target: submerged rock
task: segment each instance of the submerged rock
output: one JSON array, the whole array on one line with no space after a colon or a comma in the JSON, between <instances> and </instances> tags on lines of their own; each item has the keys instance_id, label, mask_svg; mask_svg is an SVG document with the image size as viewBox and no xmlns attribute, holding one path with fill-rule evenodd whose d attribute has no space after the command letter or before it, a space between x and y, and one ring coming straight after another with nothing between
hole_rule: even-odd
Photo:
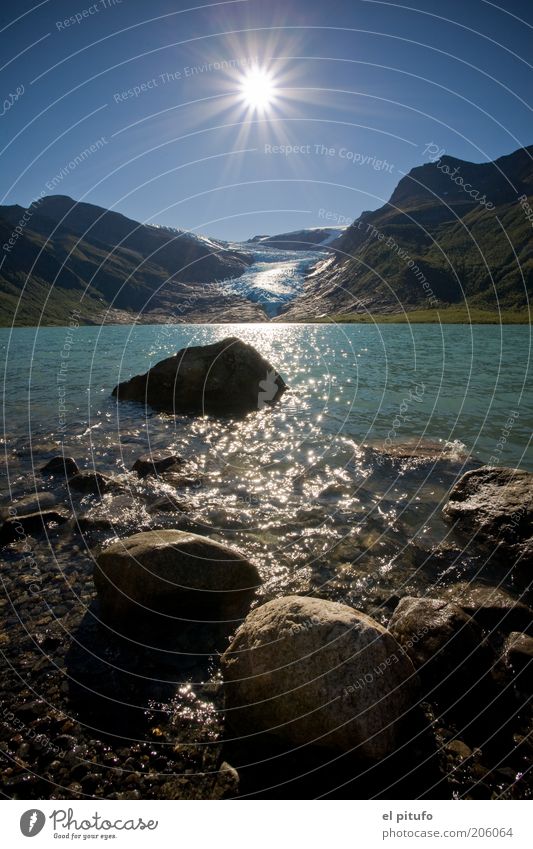
<instances>
[{"instance_id":1,"label":"submerged rock","mask_svg":"<svg viewBox=\"0 0 533 849\"><path fill-rule=\"evenodd\" d=\"M354 750L357 756L374 761L386 756L394 750L400 737L401 719L416 702L416 677L412 663L389 632L370 617L345 605L316 598L290 596L268 602L248 615L222 658L226 698L226 721L238 736L269 733L292 746L310 744L342 751Z\"/></svg>"},{"instance_id":2,"label":"submerged rock","mask_svg":"<svg viewBox=\"0 0 533 849\"><path fill-rule=\"evenodd\" d=\"M184 462L183 458L168 451L153 451L139 457L135 462L131 470L135 472L141 477L146 477L150 475L158 476L162 473L180 467Z\"/></svg>"},{"instance_id":3,"label":"submerged rock","mask_svg":"<svg viewBox=\"0 0 533 849\"><path fill-rule=\"evenodd\" d=\"M453 487L443 513L444 518L455 523L456 531L478 545L490 547L491 553L521 557L526 549L533 552L533 474L523 470L485 466L479 469L465 473Z\"/></svg>"},{"instance_id":4,"label":"submerged rock","mask_svg":"<svg viewBox=\"0 0 533 849\"><path fill-rule=\"evenodd\" d=\"M97 471L89 470L83 470L68 479L68 486L73 489L85 493L89 493L102 494L114 489L118 488L119 484L114 480L112 476Z\"/></svg>"},{"instance_id":5,"label":"submerged rock","mask_svg":"<svg viewBox=\"0 0 533 849\"><path fill-rule=\"evenodd\" d=\"M75 475L79 472L79 468L73 457L65 457L60 455L53 458L44 465L41 469L41 474L46 475L54 475L68 477Z\"/></svg>"},{"instance_id":6,"label":"submerged rock","mask_svg":"<svg viewBox=\"0 0 533 849\"><path fill-rule=\"evenodd\" d=\"M110 545L97 555L94 579L104 619L111 625L122 623L136 627L140 617L161 615L167 629L179 628L180 620L215 623L242 618L250 606L254 593L261 581L257 568L239 552L204 537L176 530L159 530L135 534Z\"/></svg>"},{"instance_id":7,"label":"submerged rock","mask_svg":"<svg viewBox=\"0 0 533 849\"><path fill-rule=\"evenodd\" d=\"M234 337L229 337L211 345L183 348L175 355L158 363L148 371L116 386L112 394L120 400L140 401L158 410L181 414L209 414L229 416L242 416L269 406L279 399L287 387L280 375L253 347Z\"/></svg>"},{"instance_id":8,"label":"submerged rock","mask_svg":"<svg viewBox=\"0 0 533 849\"><path fill-rule=\"evenodd\" d=\"M441 461L448 463L454 462L463 463L468 459L468 455L461 444L422 439L407 441L391 441L390 445L386 442L365 447L370 456L378 465L382 465L386 462L393 463L397 461L412 461L434 463Z\"/></svg>"}]
</instances>

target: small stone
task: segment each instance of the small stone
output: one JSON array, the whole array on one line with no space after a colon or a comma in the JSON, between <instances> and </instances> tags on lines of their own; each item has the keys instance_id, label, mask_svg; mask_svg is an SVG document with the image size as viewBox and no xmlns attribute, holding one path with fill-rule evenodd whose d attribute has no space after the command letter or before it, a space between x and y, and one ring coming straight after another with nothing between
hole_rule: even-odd
<instances>
[{"instance_id":1,"label":"small stone","mask_svg":"<svg viewBox=\"0 0 533 849\"><path fill-rule=\"evenodd\" d=\"M102 773L89 773L81 779L81 784L83 788L84 792L93 792L97 788L100 783L102 779Z\"/></svg>"},{"instance_id":2,"label":"small stone","mask_svg":"<svg viewBox=\"0 0 533 849\"><path fill-rule=\"evenodd\" d=\"M465 743L461 741L456 739L446 744L446 750L453 756L461 760L466 760L472 756L472 751Z\"/></svg>"},{"instance_id":3,"label":"small stone","mask_svg":"<svg viewBox=\"0 0 533 849\"><path fill-rule=\"evenodd\" d=\"M70 735L66 734L59 734L55 740L56 745L63 750L68 751L73 750L77 743L76 739Z\"/></svg>"},{"instance_id":4,"label":"small stone","mask_svg":"<svg viewBox=\"0 0 533 849\"><path fill-rule=\"evenodd\" d=\"M527 689L533 692L533 683L532 676L526 674L526 669L533 670L531 663L533 660L533 637L527 635L519 632L511 632L506 639L504 649L504 658L517 675L517 686L521 689Z\"/></svg>"},{"instance_id":5,"label":"small stone","mask_svg":"<svg viewBox=\"0 0 533 849\"><path fill-rule=\"evenodd\" d=\"M141 477L145 477L149 475L159 476L161 473L182 465L184 462L183 458L168 451L156 451L142 455L136 460L131 470L135 472Z\"/></svg>"},{"instance_id":6,"label":"small stone","mask_svg":"<svg viewBox=\"0 0 533 849\"><path fill-rule=\"evenodd\" d=\"M227 762L225 760L221 765L218 773L215 782L210 798L213 799L224 799L233 798L238 795L239 785L239 775L236 769Z\"/></svg>"},{"instance_id":7,"label":"small stone","mask_svg":"<svg viewBox=\"0 0 533 849\"><path fill-rule=\"evenodd\" d=\"M69 488L85 493L103 494L119 486L118 482L114 480L112 476L97 471L87 470L83 470L68 479L68 484Z\"/></svg>"},{"instance_id":8,"label":"small stone","mask_svg":"<svg viewBox=\"0 0 533 849\"><path fill-rule=\"evenodd\" d=\"M83 791L82 785L76 782L72 782L74 783L69 784L67 789L72 793L78 795L76 794L81 794Z\"/></svg>"}]
</instances>

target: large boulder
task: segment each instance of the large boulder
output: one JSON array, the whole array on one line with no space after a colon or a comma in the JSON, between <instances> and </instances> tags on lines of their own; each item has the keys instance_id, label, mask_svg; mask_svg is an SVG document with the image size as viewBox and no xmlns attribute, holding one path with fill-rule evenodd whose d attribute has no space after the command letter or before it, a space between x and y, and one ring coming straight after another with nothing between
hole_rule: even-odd
<instances>
[{"instance_id":1,"label":"large boulder","mask_svg":"<svg viewBox=\"0 0 533 849\"><path fill-rule=\"evenodd\" d=\"M425 685L441 696L444 690L453 698L457 695L455 687L458 681L468 679L478 671L482 657L482 643L483 637L481 629L461 607L445 599L403 597L397 607L389 623L389 630L407 653Z\"/></svg>"},{"instance_id":2,"label":"large boulder","mask_svg":"<svg viewBox=\"0 0 533 849\"><path fill-rule=\"evenodd\" d=\"M286 384L270 363L266 360L251 346L234 337L229 337L210 345L183 348L175 355L158 363L148 371L116 386L112 394L120 400L140 401L158 410L181 414L210 414L228 416L241 416L274 404L286 389Z\"/></svg>"},{"instance_id":3,"label":"large boulder","mask_svg":"<svg viewBox=\"0 0 533 849\"><path fill-rule=\"evenodd\" d=\"M270 733L290 746L310 744L342 751L354 750L359 757L375 761L392 752L398 742L404 718L416 701L416 677L412 663L389 632L373 619L345 605L315 598L291 596L269 602L251 612L239 629L222 659L226 698L226 720L236 736Z\"/></svg>"},{"instance_id":4,"label":"large boulder","mask_svg":"<svg viewBox=\"0 0 533 849\"><path fill-rule=\"evenodd\" d=\"M173 628L173 617L187 621L220 622L242 618L248 609L256 589L261 581L256 567L239 552L201 536L176 530L158 530L139 533L116 542L99 552L96 559L94 578L103 617L109 624L135 628L144 617L159 616L167 629Z\"/></svg>"},{"instance_id":5,"label":"large boulder","mask_svg":"<svg viewBox=\"0 0 533 849\"><path fill-rule=\"evenodd\" d=\"M523 470L485 466L478 469L465 473L453 487L443 511L444 518L455 523L455 529L459 534L501 556L523 558L524 552L533 550L533 474Z\"/></svg>"}]
</instances>

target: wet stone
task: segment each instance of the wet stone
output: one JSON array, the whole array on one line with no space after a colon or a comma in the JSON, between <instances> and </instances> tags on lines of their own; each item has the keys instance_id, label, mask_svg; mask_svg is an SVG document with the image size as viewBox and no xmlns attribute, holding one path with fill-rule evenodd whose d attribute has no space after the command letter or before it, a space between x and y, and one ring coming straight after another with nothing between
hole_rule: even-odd
<instances>
[{"instance_id":1,"label":"wet stone","mask_svg":"<svg viewBox=\"0 0 533 849\"><path fill-rule=\"evenodd\" d=\"M85 493L103 494L119 486L118 482L111 476L98 471L84 470L71 477L68 481L68 487L74 490Z\"/></svg>"},{"instance_id":2,"label":"wet stone","mask_svg":"<svg viewBox=\"0 0 533 849\"><path fill-rule=\"evenodd\" d=\"M61 455L53 458L44 465L41 469L41 474L46 475L51 475L59 477L69 477L78 473L79 471L78 465L72 457L64 457Z\"/></svg>"},{"instance_id":3,"label":"wet stone","mask_svg":"<svg viewBox=\"0 0 533 849\"><path fill-rule=\"evenodd\" d=\"M0 545L6 545L19 539L24 538L28 533L32 535L45 533L49 529L62 524L68 520L69 516L67 512L63 510L42 510L42 511L18 516L11 518L5 520L0 530Z\"/></svg>"},{"instance_id":4,"label":"wet stone","mask_svg":"<svg viewBox=\"0 0 533 849\"><path fill-rule=\"evenodd\" d=\"M185 461L177 455L167 451L155 451L140 456L135 462L131 470L135 472L141 477L146 477L150 475L158 476L163 472L179 468Z\"/></svg>"}]
</instances>

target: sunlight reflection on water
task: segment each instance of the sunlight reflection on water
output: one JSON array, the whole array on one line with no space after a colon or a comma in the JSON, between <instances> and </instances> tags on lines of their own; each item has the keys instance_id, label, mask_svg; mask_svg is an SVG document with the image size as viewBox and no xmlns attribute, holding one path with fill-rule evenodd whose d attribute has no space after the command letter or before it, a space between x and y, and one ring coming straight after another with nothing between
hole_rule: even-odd
<instances>
[{"instance_id":1,"label":"sunlight reflection on water","mask_svg":"<svg viewBox=\"0 0 533 849\"><path fill-rule=\"evenodd\" d=\"M63 327L1 331L2 350L9 351L6 405L7 485L20 494L33 487L32 472L61 447L82 465L125 474L130 499L105 494L100 508L86 497L83 510L105 510L115 518L111 536L163 523L177 524L175 511L162 518L153 505L158 498L173 496L182 505L179 520L184 526L238 545L259 563L267 579L264 591L310 591L357 602L363 585L370 594L396 590L405 581L416 588L416 558L447 537L448 531L439 518L442 502L464 461L461 447L485 462L494 449L511 408L521 410L505 446L501 464L533 468L527 424L533 417L522 395L529 340L527 328L445 327L290 325L264 325L88 327L77 329L69 357L66 381L66 426L60 433L55 378L65 335ZM161 415L133 403L117 403L110 394L113 387L185 345L205 344L234 334L258 349L282 373L290 388L276 408L254 414L239 422ZM127 473L135 459L147 449L172 449L195 466L189 483L141 483ZM376 462L388 438L393 446L420 439L449 443L449 466L408 461L392 466ZM369 575L380 576L370 586Z\"/></svg>"}]
</instances>

